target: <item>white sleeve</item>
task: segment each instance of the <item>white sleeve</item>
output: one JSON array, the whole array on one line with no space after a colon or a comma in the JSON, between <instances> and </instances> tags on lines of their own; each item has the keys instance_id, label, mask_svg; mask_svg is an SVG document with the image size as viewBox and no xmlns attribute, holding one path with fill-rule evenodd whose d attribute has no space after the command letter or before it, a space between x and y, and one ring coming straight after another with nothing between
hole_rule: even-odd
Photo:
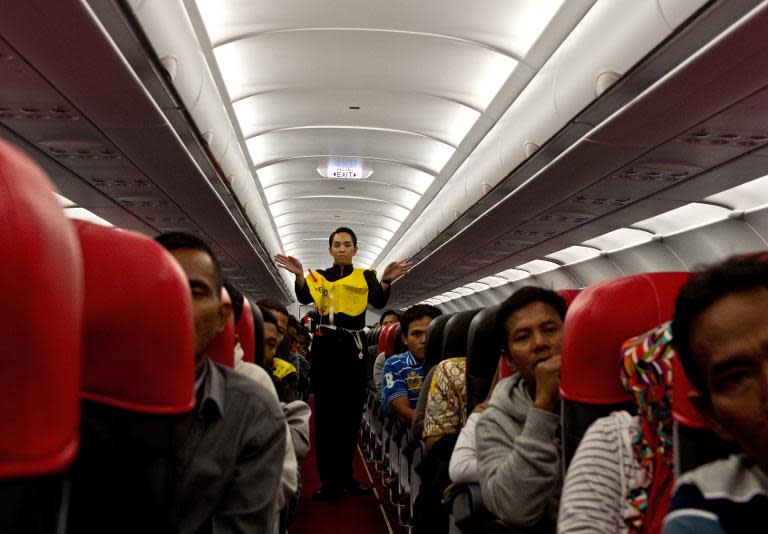
<instances>
[{"instance_id":1,"label":"white sleeve","mask_svg":"<svg viewBox=\"0 0 768 534\"><path fill-rule=\"evenodd\" d=\"M477 463L477 454L475 434L475 429L480 413L475 412L470 415L458 438L450 460L449 469L449 474L451 481L455 484L466 484L479 483L479 477Z\"/></svg>"}]
</instances>

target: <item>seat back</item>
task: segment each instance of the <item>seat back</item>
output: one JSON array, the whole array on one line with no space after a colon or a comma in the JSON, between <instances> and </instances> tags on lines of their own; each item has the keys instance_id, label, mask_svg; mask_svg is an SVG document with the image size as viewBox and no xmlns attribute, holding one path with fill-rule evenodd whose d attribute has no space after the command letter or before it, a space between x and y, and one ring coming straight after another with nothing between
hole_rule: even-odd
<instances>
[{"instance_id":1,"label":"seat back","mask_svg":"<svg viewBox=\"0 0 768 534\"><path fill-rule=\"evenodd\" d=\"M586 429L598 418L617 410L635 411L632 397L624 388L620 379L621 356L620 351L624 341L671 319L677 292L690 275L684 272L643 274L605 281L586 288L572 302L565 320L562 346L561 395L563 400L562 421L564 459L567 466Z\"/></svg>"},{"instance_id":2,"label":"seat back","mask_svg":"<svg viewBox=\"0 0 768 534\"><path fill-rule=\"evenodd\" d=\"M262 314L259 306L249 302L251 312L254 324L254 341L253 362L263 367L264 357L264 347L263 343L264 337L264 323Z\"/></svg>"},{"instance_id":3,"label":"seat back","mask_svg":"<svg viewBox=\"0 0 768 534\"><path fill-rule=\"evenodd\" d=\"M378 348L379 353L383 352L387 358L395 354L396 344L395 346L397 330L400 324L392 324L384 327L382 329L381 335L379 339Z\"/></svg>"},{"instance_id":4,"label":"seat back","mask_svg":"<svg viewBox=\"0 0 768 534\"><path fill-rule=\"evenodd\" d=\"M243 350L243 361L251 363L255 363L255 340L256 342L254 320L249 300L246 297L243 301L243 308L239 320L235 326L235 330Z\"/></svg>"},{"instance_id":5,"label":"seat back","mask_svg":"<svg viewBox=\"0 0 768 534\"><path fill-rule=\"evenodd\" d=\"M3 257L0 267L0 287L7 303L3 311L0 338L0 474L0 532L29 533L51 533L56 531L62 493L62 473L74 458L78 447L79 392L81 367L83 291L83 279L80 249L74 229L64 215L52 192L55 188L42 171L22 152L6 143L0 142L0 245Z\"/></svg>"},{"instance_id":6,"label":"seat back","mask_svg":"<svg viewBox=\"0 0 768 534\"><path fill-rule=\"evenodd\" d=\"M468 339L469 327L473 319L482 308L467 310L453 314L446 324L443 334L442 359L461 357L466 357L468 348Z\"/></svg>"},{"instance_id":7,"label":"seat back","mask_svg":"<svg viewBox=\"0 0 768 534\"><path fill-rule=\"evenodd\" d=\"M492 306L481 310L473 317L468 330L467 349L467 382L468 404L467 412L471 413L477 405L484 401L490 388L499 361L500 351L496 341L495 332L495 323L498 306Z\"/></svg>"},{"instance_id":8,"label":"seat back","mask_svg":"<svg viewBox=\"0 0 768 534\"><path fill-rule=\"evenodd\" d=\"M672 407L674 422L674 436L675 470L677 476L710 462L726 457L732 453L737 452L738 448L735 444L725 442L712 429L705 419L689 400L689 394L693 388L679 360L675 359L673 363L673 396Z\"/></svg>"},{"instance_id":9,"label":"seat back","mask_svg":"<svg viewBox=\"0 0 768 534\"><path fill-rule=\"evenodd\" d=\"M208 355L212 360L229 368L234 368L235 327L234 318L231 313L224 328L212 342L208 349ZM222 302L231 304L231 299L226 289L222 287Z\"/></svg>"},{"instance_id":10,"label":"seat back","mask_svg":"<svg viewBox=\"0 0 768 534\"><path fill-rule=\"evenodd\" d=\"M79 221L77 227L83 254L85 278L85 333L84 337L81 434L83 447L71 469L71 500L69 514L69 532L163 530L171 490L167 474L173 467L173 432L178 420L194 407L194 358L195 336L191 297L186 276L172 256L156 242L140 234L107 228Z\"/></svg>"},{"instance_id":11,"label":"seat back","mask_svg":"<svg viewBox=\"0 0 768 534\"><path fill-rule=\"evenodd\" d=\"M443 339L444 333L447 323L454 314L445 314L437 317L432 320L428 327L427 332L425 350L424 367L426 372L443 359Z\"/></svg>"}]
</instances>

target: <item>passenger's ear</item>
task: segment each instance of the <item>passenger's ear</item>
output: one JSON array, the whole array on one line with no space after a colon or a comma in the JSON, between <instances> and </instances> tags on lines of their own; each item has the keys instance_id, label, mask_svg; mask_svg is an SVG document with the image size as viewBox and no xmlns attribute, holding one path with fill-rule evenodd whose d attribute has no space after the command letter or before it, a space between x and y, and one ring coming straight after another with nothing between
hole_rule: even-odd
<instances>
[{"instance_id":1,"label":"passenger's ear","mask_svg":"<svg viewBox=\"0 0 768 534\"><path fill-rule=\"evenodd\" d=\"M218 313L219 323L217 330L219 333L223 331L232 313L232 308L231 303L221 301L219 307Z\"/></svg>"},{"instance_id":2,"label":"passenger's ear","mask_svg":"<svg viewBox=\"0 0 768 534\"><path fill-rule=\"evenodd\" d=\"M714 411L710 399L697 390L694 390L689 391L688 396L691 403L701 414L709 425L719 437L728 442L734 442L735 440L732 434L719 423L714 415Z\"/></svg>"}]
</instances>

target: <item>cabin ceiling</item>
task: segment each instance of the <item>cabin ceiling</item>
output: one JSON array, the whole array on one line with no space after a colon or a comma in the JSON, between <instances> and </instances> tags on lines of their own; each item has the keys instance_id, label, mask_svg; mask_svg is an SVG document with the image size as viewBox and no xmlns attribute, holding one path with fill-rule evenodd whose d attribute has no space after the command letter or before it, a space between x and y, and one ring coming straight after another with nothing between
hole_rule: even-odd
<instances>
[{"instance_id":1,"label":"cabin ceiling","mask_svg":"<svg viewBox=\"0 0 768 534\"><path fill-rule=\"evenodd\" d=\"M298 257L307 268L328 265L327 237L336 226L352 226L360 235L357 261L363 267L377 266L394 239L434 197L500 115L589 8L593 0L576 0L566 7L561 0L494 0L483 3L482 9L469 9L462 0L363 2L358 0L314 1L197 0L184 2L243 142L285 253ZM352 168L359 179L345 179L332 176L338 168Z\"/></svg>"}]
</instances>

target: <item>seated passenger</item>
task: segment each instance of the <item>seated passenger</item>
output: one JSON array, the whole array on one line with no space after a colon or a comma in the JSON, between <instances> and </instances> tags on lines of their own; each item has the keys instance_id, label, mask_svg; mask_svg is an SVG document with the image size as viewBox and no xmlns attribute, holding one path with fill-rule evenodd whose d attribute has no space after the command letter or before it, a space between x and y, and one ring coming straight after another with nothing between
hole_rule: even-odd
<instances>
[{"instance_id":1,"label":"seated passenger","mask_svg":"<svg viewBox=\"0 0 768 534\"><path fill-rule=\"evenodd\" d=\"M247 378L210 360L206 354L208 347L225 325L231 311L222 301L222 273L217 258L206 244L195 236L183 233L169 233L157 236L157 241L175 257L188 278L192 297L195 332L196 408L182 419L176 433L178 467L172 515L176 528L183 532L227 532L232 533L273 532L275 520L275 498L281 477L286 438L284 418L279 405L267 391Z\"/></svg>"},{"instance_id":2,"label":"seated passenger","mask_svg":"<svg viewBox=\"0 0 768 534\"><path fill-rule=\"evenodd\" d=\"M441 313L438 309L431 305L418 304L410 308L404 313L401 321L402 339L408 350L404 353L390 357L385 364L383 370L381 404L386 414L393 415L409 427L413 419L414 409L422 384L425 373L423 365L427 329L432 320Z\"/></svg>"},{"instance_id":3,"label":"seated passenger","mask_svg":"<svg viewBox=\"0 0 768 534\"><path fill-rule=\"evenodd\" d=\"M422 437L429 451L442 437L449 436L457 437L467 419L466 357L456 357L443 360L434 367L434 373L426 402Z\"/></svg>"},{"instance_id":4,"label":"seated passenger","mask_svg":"<svg viewBox=\"0 0 768 534\"><path fill-rule=\"evenodd\" d=\"M511 528L536 527L542 532L554 532L561 484L561 458L558 433L559 379L561 342L566 304L555 292L536 287L525 287L518 290L500 305L496 322L496 335L504 356L515 366L518 373L497 383L488 407L478 420L476 434L479 473L484 503L489 510Z\"/></svg>"},{"instance_id":5,"label":"seated passenger","mask_svg":"<svg viewBox=\"0 0 768 534\"><path fill-rule=\"evenodd\" d=\"M764 531L768 497L768 350L768 262L764 255L732 258L695 276L682 288L678 297L672 327L674 337L673 342L687 376L695 389L689 397L722 439L739 444L743 451L726 459L706 464L684 475L679 479L664 526L664 534L699 532L704 534Z\"/></svg>"},{"instance_id":6,"label":"seated passenger","mask_svg":"<svg viewBox=\"0 0 768 534\"><path fill-rule=\"evenodd\" d=\"M275 318L276 323L270 323L270 331L275 328L275 351L269 362L265 354L264 368L270 373L281 402L291 402L299 400L299 387L298 370L294 365L284 359L274 356L286 335L289 321L289 311L275 299L262 299L256 303L260 307L263 316L270 315ZM267 327L265 322L265 336Z\"/></svg>"},{"instance_id":7,"label":"seated passenger","mask_svg":"<svg viewBox=\"0 0 768 534\"><path fill-rule=\"evenodd\" d=\"M476 425L480 416L488 406L495 387L499 380L501 360L493 378L486 398L483 403L479 404L469 416L460 433L451 456L449 467L449 477L454 484L475 484L480 482L477 464L476 431Z\"/></svg>"},{"instance_id":8,"label":"seated passenger","mask_svg":"<svg viewBox=\"0 0 768 534\"><path fill-rule=\"evenodd\" d=\"M607 532L660 532L662 520L668 504L673 482L672 403L672 358L676 357L671 345L671 330L668 322L648 332L626 341L622 348L624 363L621 369L621 377L626 389L634 395L638 415L634 416L625 411L616 411L609 416L598 419L587 430L576 451L567 472L558 519L558 533L565 534L588 531Z\"/></svg>"},{"instance_id":9,"label":"seated passenger","mask_svg":"<svg viewBox=\"0 0 768 534\"><path fill-rule=\"evenodd\" d=\"M372 380L377 392L378 397L381 398L382 382L383 371L386 358L386 354L382 352L378 353L373 365ZM387 310L380 316L380 327L383 328L392 324L400 323L400 315L396 312L392 310Z\"/></svg>"},{"instance_id":10,"label":"seated passenger","mask_svg":"<svg viewBox=\"0 0 768 534\"><path fill-rule=\"evenodd\" d=\"M308 394L310 371L310 364L308 359L308 343L307 348L306 355L302 355L299 351L300 342L299 344L300 333L305 332L308 339L308 334L304 328L295 317L291 315L288 320L287 331L284 341L281 345L280 350L284 350L284 359L293 365L297 371L299 396L305 399Z\"/></svg>"}]
</instances>

